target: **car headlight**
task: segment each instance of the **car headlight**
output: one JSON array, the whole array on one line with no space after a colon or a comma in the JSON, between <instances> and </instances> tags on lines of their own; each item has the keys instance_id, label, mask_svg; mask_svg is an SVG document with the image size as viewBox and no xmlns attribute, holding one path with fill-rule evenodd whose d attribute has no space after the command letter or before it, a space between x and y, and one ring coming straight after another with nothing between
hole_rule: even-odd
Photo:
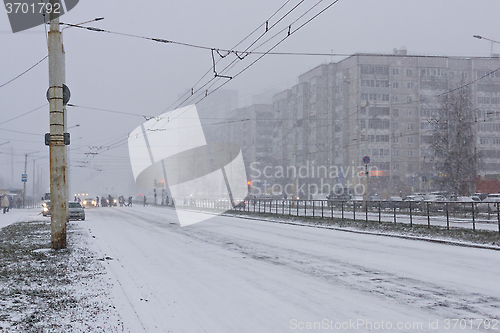
<instances>
[{"instance_id":1,"label":"car headlight","mask_svg":"<svg viewBox=\"0 0 500 333\"><path fill-rule=\"evenodd\" d=\"M41 205L44 207L46 207L46 203L45 202Z\"/></svg>"},{"instance_id":2,"label":"car headlight","mask_svg":"<svg viewBox=\"0 0 500 333\"><path fill-rule=\"evenodd\" d=\"M115 203L117 203L117 200L115 199L112 201Z\"/></svg>"},{"instance_id":3,"label":"car headlight","mask_svg":"<svg viewBox=\"0 0 500 333\"><path fill-rule=\"evenodd\" d=\"M87 201L85 199L83 202L83 205L86 205L87 203Z\"/></svg>"},{"instance_id":4,"label":"car headlight","mask_svg":"<svg viewBox=\"0 0 500 333\"><path fill-rule=\"evenodd\" d=\"M49 211L48 210L48 209L45 205L43 208L44 213L45 212Z\"/></svg>"},{"instance_id":5,"label":"car headlight","mask_svg":"<svg viewBox=\"0 0 500 333\"><path fill-rule=\"evenodd\" d=\"M95 201L92 201L91 204L94 205L95 205Z\"/></svg>"}]
</instances>

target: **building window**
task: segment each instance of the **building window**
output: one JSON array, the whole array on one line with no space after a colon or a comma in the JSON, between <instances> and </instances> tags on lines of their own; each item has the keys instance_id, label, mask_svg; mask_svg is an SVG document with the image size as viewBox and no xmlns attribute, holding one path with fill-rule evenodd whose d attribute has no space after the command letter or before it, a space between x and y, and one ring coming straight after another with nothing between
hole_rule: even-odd
<instances>
[{"instance_id":1,"label":"building window","mask_svg":"<svg viewBox=\"0 0 500 333\"><path fill-rule=\"evenodd\" d=\"M413 110L412 109L408 109L407 112L408 117L412 117L413 115Z\"/></svg>"},{"instance_id":2,"label":"building window","mask_svg":"<svg viewBox=\"0 0 500 333\"><path fill-rule=\"evenodd\" d=\"M413 82L407 82L407 89L413 89Z\"/></svg>"},{"instance_id":3,"label":"building window","mask_svg":"<svg viewBox=\"0 0 500 333\"><path fill-rule=\"evenodd\" d=\"M393 169L394 171L398 171L399 169L399 165L396 163L393 164Z\"/></svg>"},{"instance_id":4,"label":"building window","mask_svg":"<svg viewBox=\"0 0 500 333\"><path fill-rule=\"evenodd\" d=\"M389 67L387 66L367 65L361 65L361 74L375 74L388 75L389 73Z\"/></svg>"},{"instance_id":5,"label":"building window","mask_svg":"<svg viewBox=\"0 0 500 333\"><path fill-rule=\"evenodd\" d=\"M462 78L464 79L468 78L468 73L466 72L462 72Z\"/></svg>"},{"instance_id":6,"label":"building window","mask_svg":"<svg viewBox=\"0 0 500 333\"><path fill-rule=\"evenodd\" d=\"M395 157L399 156L399 151L397 149L393 149L393 156Z\"/></svg>"},{"instance_id":7,"label":"building window","mask_svg":"<svg viewBox=\"0 0 500 333\"><path fill-rule=\"evenodd\" d=\"M393 82L392 84L392 88L397 89L398 87L398 82Z\"/></svg>"},{"instance_id":8,"label":"building window","mask_svg":"<svg viewBox=\"0 0 500 333\"><path fill-rule=\"evenodd\" d=\"M361 82L361 86L366 87L364 86L369 87L374 87L374 80L366 80L362 79Z\"/></svg>"},{"instance_id":9,"label":"building window","mask_svg":"<svg viewBox=\"0 0 500 333\"><path fill-rule=\"evenodd\" d=\"M393 109L392 112L393 110L392 114L394 117L398 117L399 115L399 109Z\"/></svg>"},{"instance_id":10,"label":"building window","mask_svg":"<svg viewBox=\"0 0 500 333\"><path fill-rule=\"evenodd\" d=\"M412 75L413 77L413 73L412 69L407 69L407 76L411 77Z\"/></svg>"},{"instance_id":11,"label":"building window","mask_svg":"<svg viewBox=\"0 0 500 333\"><path fill-rule=\"evenodd\" d=\"M362 101L367 101L365 100L374 101L389 101L389 94L384 94L366 93L361 93L360 97Z\"/></svg>"},{"instance_id":12,"label":"building window","mask_svg":"<svg viewBox=\"0 0 500 333\"><path fill-rule=\"evenodd\" d=\"M389 80L375 80L375 86L378 87L387 87L391 86L389 84Z\"/></svg>"},{"instance_id":13,"label":"building window","mask_svg":"<svg viewBox=\"0 0 500 333\"><path fill-rule=\"evenodd\" d=\"M397 68L393 68L392 71L392 75L399 75L399 69Z\"/></svg>"},{"instance_id":14,"label":"building window","mask_svg":"<svg viewBox=\"0 0 500 333\"><path fill-rule=\"evenodd\" d=\"M413 157L413 150L408 150L407 155L409 157Z\"/></svg>"},{"instance_id":15,"label":"building window","mask_svg":"<svg viewBox=\"0 0 500 333\"><path fill-rule=\"evenodd\" d=\"M409 130L413 130L414 128L414 127L413 123L407 123L407 129Z\"/></svg>"},{"instance_id":16,"label":"building window","mask_svg":"<svg viewBox=\"0 0 500 333\"><path fill-rule=\"evenodd\" d=\"M407 96L407 102L409 103L413 102L413 100L412 96Z\"/></svg>"},{"instance_id":17,"label":"building window","mask_svg":"<svg viewBox=\"0 0 500 333\"><path fill-rule=\"evenodd\" d=\"M411 136L410 135L407 139L407 143L409 144L413 144L414 142L414 138Z\"/></svg>"},{"instance_id":18,"label":"building window","mask_svg":"<svg viewBox=\"0 0 500 333\"><path fill-rule=\"evenodd\" d=\"M392 144L393 143L398 143L399 141L399 137L395 136L393 136Z\"/></svg>"},{"instance_id":19,"label":"building window","mask_svg":"<svg viewBox=\"0 0 500 333\"><path fill-rule=\"evenodd\" d=\"M371 129L388 129L390 128L390 124L389 120L373 119L369 119L368 124L368 128Z\"/></svg>"},{"instance_id":20,"label":"building window","mask_svg":"<svg viewBox=\"0 0 500 333\"><path fill-rule=\"evenodd\" d=\"M392 96L392 102L398 102L398 96Z\"/></svg>"}]
</instances>

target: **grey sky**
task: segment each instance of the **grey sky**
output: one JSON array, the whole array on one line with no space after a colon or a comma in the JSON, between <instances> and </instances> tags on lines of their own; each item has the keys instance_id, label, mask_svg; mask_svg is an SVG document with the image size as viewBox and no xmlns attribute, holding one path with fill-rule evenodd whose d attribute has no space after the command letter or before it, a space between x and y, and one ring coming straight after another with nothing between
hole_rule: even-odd
<instances>
[{"instance_id":1,"label":"grey sky","mask_svg":"<svg viewBox=\"0 0 500 333\"><path fill-rule=\"evenodd\" d=\"M476 34L500 41L498 18L500 4L499 0L430 0L414 1L392 0L342 0L282 43L273 51L350 54L357 52L391 53L393 48L407 47L409 54L433 54L459 56L489 56L491 43L471 37ZM71 28L64 31L64 44L66 52L66 81L72 92L71 104L143 115L157 115L163 112L198 81L212 65L211 51ZM90 25L107 30L225 49L230 49L261 24L287 0L146 1L147 7L140 2L109 0L82 0L73 10L61 18L62 22L77 23L99 17L106 19ZM72 165L88 165L88 167L73 167L72 178L73 191L89 191L101 195L110 193L130 195L124 192L133 181L126 145L126 134L145 121L142 117L77 108L68 108L68 126L82 125L70 130L72 135L71 157ZM290 56L268 55L223 87L239 91L239 105L249 104L252 95L271 89L281 90L296 84L298 75L324 62L337 61L343 57L317 56ZM14 187L22 187L21 174L24 167L24 153L34 153L38 165L47 165L48 148L43 145L43 134L49 130L48 105L28 115L0 125L0 128L31 133L23 134L0 130L0 143L11 142L0 147L0 174L9 184L11 180L11 146L15 154ZM6 12L0 13L0 85L14 77L47 55L44 27L38 27L16 34L11 34ZM45 94L48 84L48 62L45 61L24 76L0 89L1 115L0 123L46 104ZM107 146L123 139L123 146L91 157L89 146ZM249 58L240 62L229 75L233 75L256 58ZM301 14L317 1L306 0L295 11ZM276 32L298 16L293 14L276 27ZM241 46L245 47L258 37L256 33ZM285 8L289 9L300 0L292 0ZM323 8L332 1L325 0L318 8ZM500 45L494 45L494 52L500 53ZM258 49L265 52L273 43ZM29 156L28 173L33 165ZM283 10L269 24L283 15Z\"/></svg>"}]
</instances>

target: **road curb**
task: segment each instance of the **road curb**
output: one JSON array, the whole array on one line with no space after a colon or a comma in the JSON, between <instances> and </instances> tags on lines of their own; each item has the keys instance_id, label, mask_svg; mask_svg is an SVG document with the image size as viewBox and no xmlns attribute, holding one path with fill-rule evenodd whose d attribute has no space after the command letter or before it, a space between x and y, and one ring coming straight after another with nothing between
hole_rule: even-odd
<instances>
[{"instance_id":1,"label":"road curb","mask_svg":"<svg viewBox=\"0 0 500 333\"><path fill-rule=\"evenodd\" d=\"M410 236L406 235L390 234L381 233L366 231L343 228L331 226L325 226L317 225L306 223L297 223L285 221L279 221L267 219L249 217L240 215L228 214L222 214L219 216L235 217L252 220L259 221L292 225L310 227L333 230L353 233L389 237L398 238L419 241L424 241L455 246L474 248L484 249L491 250L500 251L500 247L491 246L469 243L463 243L455 241L435 239L424 237Z\"/></svg>"}]
</instances>

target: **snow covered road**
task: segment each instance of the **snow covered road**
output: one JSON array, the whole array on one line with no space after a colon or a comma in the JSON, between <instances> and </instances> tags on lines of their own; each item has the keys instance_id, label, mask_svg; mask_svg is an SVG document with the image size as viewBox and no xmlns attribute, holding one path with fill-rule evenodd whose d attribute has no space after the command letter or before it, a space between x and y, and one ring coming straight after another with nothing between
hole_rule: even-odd
<instances>
[{"instance_id":1,"label":"snow covered road","mask_svg":"<svg viewBox=\"0 0 500 333\"><path fill-rule=\"evenodd\" d=\"M183 228L178 225L175 211L167 208L138 206L88 209L85 223L95 238L93 246L104 260L112 283L114 302L131 332L233 332L348 331L362 332L377 331L417 332L456 331L483 331L484 323L475 319L490 319L499 331L500 307L500 253L496 251L461 247L380 236L360 234L228 217L214 217L207 221ZM453 330L453 319L468 319L457 323L466 328Z\"/></svg>"}]
</instances>

